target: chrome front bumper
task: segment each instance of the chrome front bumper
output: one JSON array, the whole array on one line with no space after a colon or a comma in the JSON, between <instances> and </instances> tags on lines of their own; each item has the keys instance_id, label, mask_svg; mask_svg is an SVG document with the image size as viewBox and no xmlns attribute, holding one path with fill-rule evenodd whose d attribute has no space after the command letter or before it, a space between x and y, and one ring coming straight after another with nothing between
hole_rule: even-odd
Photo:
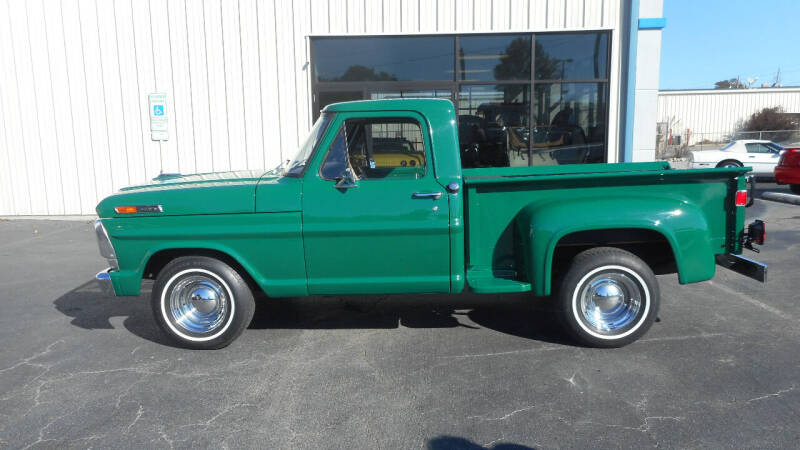
<instances>
[{"instance_id":1,"label":"chrome front bumper","mask_svg":"<svg viewBox=\"0 0 800 450\"><path fill-rule=\"evenodd\" d=\"M96 274L95 280L101 289L102 293L107 296L116 296L110 276L110 273L113 269L110 267Z\"/></svg>"}]
</instances>

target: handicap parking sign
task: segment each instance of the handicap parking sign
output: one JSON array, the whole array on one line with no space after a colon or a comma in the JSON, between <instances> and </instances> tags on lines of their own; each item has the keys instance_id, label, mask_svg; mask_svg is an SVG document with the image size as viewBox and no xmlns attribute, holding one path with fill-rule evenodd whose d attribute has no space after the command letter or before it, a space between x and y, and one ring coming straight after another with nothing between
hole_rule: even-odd
<instances>
[{"instance_id":1,"label":"handicap parking sign","mask_svg":"<svg viewBox=\"0 0 800 450\"><path fill-rule=\"evenodd\" d=\"M158 141L165 141L169 139L168 126L168 118L166 109L167 93L152 93L148 95L148 99L150 108L150 123L151 139Z\"/></svg>"}]
</instances>

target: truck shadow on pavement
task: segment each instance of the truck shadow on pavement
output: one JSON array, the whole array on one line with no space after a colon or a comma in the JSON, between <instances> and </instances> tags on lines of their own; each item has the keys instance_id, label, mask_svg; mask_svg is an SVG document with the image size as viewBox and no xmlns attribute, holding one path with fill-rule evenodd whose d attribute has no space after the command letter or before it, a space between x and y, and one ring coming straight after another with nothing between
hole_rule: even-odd
<instances>
[{"instance_id":1,"label":"truck shadow on pavement","mask_svg":"<svg viewBox=\"0 0 800 450\"><path fill-rule=\"evenodd\" d=\"M63 314L72 318L71 324L77 327L88 330L107 330L116 328L111 322L112 318L119 317L123 318L123 326L132 333L145 339L158 343L167 344L167 340L163 337L154 320L149 305L149 295L137 297L117 297L104 295L93 280L84 283L59 297L53 302L56 309Z\"/></svg>"},{"instance_id":2,"label":"truck shadow on pavement","mask_svg":"<svg viewBox=\"0 0 800 450\"><path fill-rule=\"evenodd\" d=\"M464 438L449 436L440 436L428 441L427 446L427 450L484 450L535 450L535 447L531 447L523 445L504 442L499 442L491 446L478 444Z\"/></svg>"},{"instance_id":3,"label":"truck shadow on pavement","mask_svg":"<svg viewBox=\"0 0 800 450\"><path fill-rule=\"evenodd\" d=\"M560 329L548 298L539 298L524 294L484 295L469 294L449 295L414 295L322 296L284 299L272 299L260 295L256 297L256 311L249 330L290 329L393 329L402 327L411 328L447 328L488 329L529 339L553 343L573 345ZM120 317L125 328L135 335L159 344L172 345L155 323L150 306L150 289L152 284L145 282L140 297L116 297L104 295L91 280L54 299L54 306L61 313L72 318L71 325L88 330L115 329L111 318Z\"/></svg>"}]
</instances>

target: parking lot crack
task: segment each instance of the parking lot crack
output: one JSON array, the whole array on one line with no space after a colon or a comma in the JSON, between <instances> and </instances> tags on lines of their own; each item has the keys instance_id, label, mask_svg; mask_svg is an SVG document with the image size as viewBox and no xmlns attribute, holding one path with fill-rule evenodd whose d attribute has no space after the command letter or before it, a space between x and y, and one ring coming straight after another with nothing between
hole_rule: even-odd
<instances>
[{"instance_id":1,"label":"parking lot crack","mask_svg":"<svg viewBox=\"0 0 800 450\"><path fill-rule=\"evenodd\" d=\"M786 389L780 390L774 393L764 395L750 399L745 403L750 403L768 399L771 398L776 398L781 396L784 394L798 390L798 388L794 385Z\"/></svg>"},{"instance_id":2,"label":"parking lot crack","mask_svg":"<svg viewBox=\"0 0 800 450\"><path fill-rule=\"evenodd\" d=\"M495 352L476 354L453 355L451 356L442 356L442 358L457 359L473 358L486 357L499 356L519 354L526 353L535 353L540 352L553 351L563 349L563 347L553 346L551 347L541 347L530 349L524 349L511 351L499 352Z\"/></svg>"},{"instance_id":3,"label":"parking lot crack","mask_svg":"<svg viewBox=\"0 0 800 450\"><path fill-rule=\"evenodd\" d=\"M523 412L528 411L536 407L538 405L532 405L512 411L502 416L497 417L475 416L470 416L467 418L478 418L484 421L500 421L505 420L519 413Z\"/></svg>"},{"instance_id":4,"label":"parking lot crack","mask_svg":"<svg viewBox=\"0 0 800 450\"><path fill-rule=\"evenodd\" d=\"M44 350L33 355L23 359L6 368L0 369L0 374L15 369L24 365L30 365L34 366L43 367L43 365L33 363L31 362L50 353L55 346L60 343L64 342L63 339L60 339L48 345Z\"/></svg>"}]
</instances>

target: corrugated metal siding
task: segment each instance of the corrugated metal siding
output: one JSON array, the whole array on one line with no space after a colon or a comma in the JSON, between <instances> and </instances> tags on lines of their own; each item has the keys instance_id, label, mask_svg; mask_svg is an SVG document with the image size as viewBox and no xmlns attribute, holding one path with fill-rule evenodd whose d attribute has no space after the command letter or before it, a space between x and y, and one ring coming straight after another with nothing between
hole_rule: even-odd
<instances>
[{"instance_id":1,"label":"corrugated metal siding","mask_svg":"<svg viewBox=\"0 0 800 450\"><path fill-rule=\"evenodd\" d=\"M126 185L144 182L162 171L186 173L272 167L290 156L311 124L307 35L321 34L441 33L446 32L552 30L617 27L621 0L195 0L0 0L0 133L0 215L39 215L92 214L98 200ZM170 139L164 143L150 140L147 94L166 91ZM613 38L612 99L616 87L617 35ZM614 126L616 106L612 101L610 126Z\"/></svg>"},{"instance_id":2,"label":"corrugated metal siding","mask_svg":"<svg viewBox=\"0 0 800 450\"><path fill-rule=\"evenodd\" d=\"M782 106L787 113L800 113L800 88L776 88L770 89L723 90L684 91L660 91L658 97L658 122L668 122L673 129L673 133L683 134L687 128L691 131L690 144L703 139L719 139L736 131L737 126L755 112L767 107Z\"/></svg>"}]
</instances>

